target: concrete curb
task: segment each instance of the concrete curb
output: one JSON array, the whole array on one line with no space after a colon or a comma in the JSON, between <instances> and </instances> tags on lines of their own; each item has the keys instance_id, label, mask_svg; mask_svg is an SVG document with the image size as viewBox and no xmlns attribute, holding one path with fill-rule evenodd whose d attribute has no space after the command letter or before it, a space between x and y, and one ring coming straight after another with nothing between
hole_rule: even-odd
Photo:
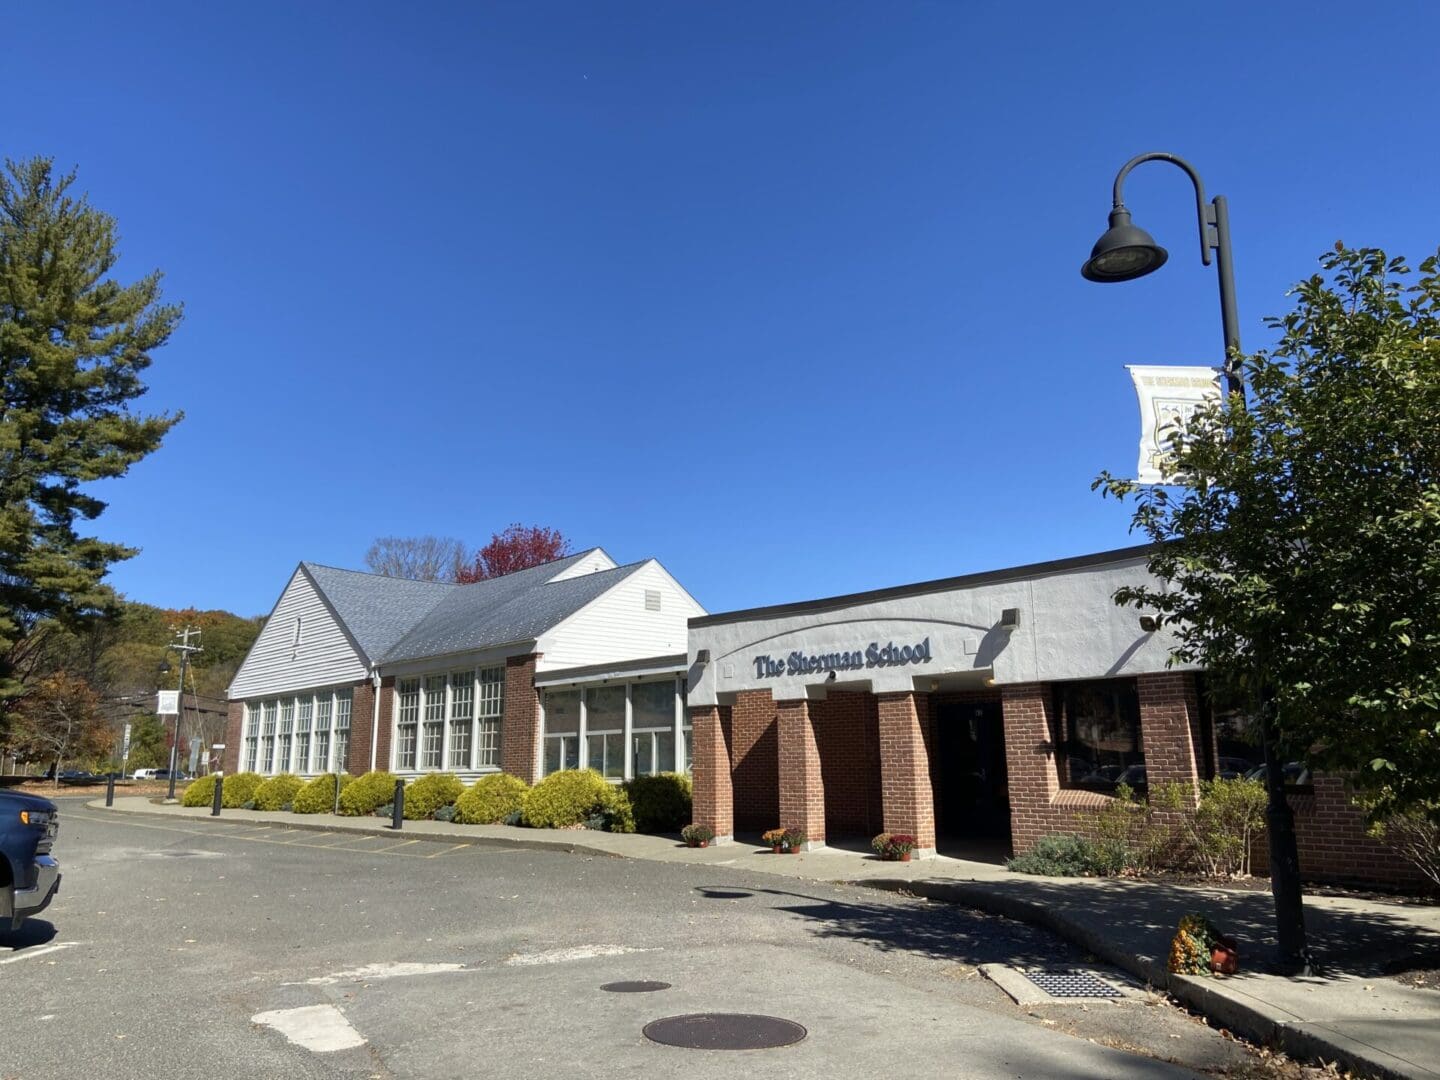
<instances>
[{"instance_id":1,"label":"concrete curb","mask_svg":"<svg viewBox=\"0 0 1440 1080\"><path fill-rule=\"evenodd\" d=\"M1228 987L1218 980L1169 974L1164 959L1129 952L1110 941L1092 925L1069 917L1063 910L1000 893L981 884L876 878L849 882L856 885L915 895L937 901L959 904L1045 928L1085 948L1099 958L1168 993L1189 1008L1233 1032L1259 1044L1279 1048L1296 1060L1331 1062L1358 1075L1379 1080L1411 1080L1432 1075L1371 1046L1297 1020L1292 1014Z\"/></svg>"},{"instance_id":2,"label":"concrete curb","mask_svg":"<svg viewBox=\"0 0 1440 1080\"><path fill-rule=\"evenodd\" d=\"M245 821L223 817L213 819L206 810L204 814L177 813L173 810L144 809L116 806L106 807L102 798L86 803L87 808L153 818L193 821L225 827L244 828L271 826L300 831L341 832L390 838L491 847L549 851L616 858L628 858L624 854L579 842L546 837L504 837L455 831L393 831L388 825L370 824L370 819L337 818L329 814L299 816L283 812L273 815L260 811L233 811L251 816Z\"/></svg>"}]
</instances>

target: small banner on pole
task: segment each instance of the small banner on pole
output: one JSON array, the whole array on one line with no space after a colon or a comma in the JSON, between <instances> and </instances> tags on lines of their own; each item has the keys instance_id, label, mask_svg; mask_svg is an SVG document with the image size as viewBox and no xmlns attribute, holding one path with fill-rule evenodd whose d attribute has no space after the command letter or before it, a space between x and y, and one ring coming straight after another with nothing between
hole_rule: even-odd
<instances>
[{"instance_id":1,"label":"small banner on pole","mask_svg":"<svg viewBox=\"0 0 1440 1080\"><path fill-rule=\"evenodd\" d=\"M161 716L172 715L179 715L179 691L169 691L163 690L157 692L157 714Z\"/></svg>"},{"instance_id":2,"label":"small banner on pole","mask_svg":"<svg viewBox=\"0 0 1440 1080\"><path fill-rule=\"evenodd\" d=\"M1154 366L1126 365L1133 379L1140 407L1141 425L1137 479L1139 483L1162 484L1174 482L1174 472L1169 466L1171 435L1186 424L1202 404L1219 401L1219 369L1207 366Z\"/></svg>"}]
</instances>

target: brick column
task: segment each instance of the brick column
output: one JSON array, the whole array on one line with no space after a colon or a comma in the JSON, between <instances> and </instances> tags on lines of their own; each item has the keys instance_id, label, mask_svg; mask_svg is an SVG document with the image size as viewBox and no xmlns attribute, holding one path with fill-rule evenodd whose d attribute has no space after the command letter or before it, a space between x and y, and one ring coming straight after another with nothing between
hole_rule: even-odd
<instances>
[{"instance_id":1,"label":"brick column","mask_svg":"<svg viewBox=\"0 0 1440 1080\"><path fill-rule=\"evenodd\" d=\"M929 719L928 701L917 701L917 695L910 692L877 694L884 831L915 836L920 855L933 855L936 844L934 806L930 775L930 756L926 738Z\"/></svg>"},{"instance_id":2,"label":"brick column","mask_svg":"<svg viewBox=\"0 0 1440 1080\"><path fill-rule=\"evenodd\" d=\"M820 756L807 700L776 701L779 771L779 806L782 828L800 828L806 835L804 850L823 845L825 838L825 801Z\"/></svg>"},{"instance_id":3,"label":"brick column","mask_svg":"<svg viewBox=\"0 0 1440 1080\"><path fill-rule=\"evenodd\" d=\"M720 708L715 707L697 707L690 710L692 729L692 769L693 799L692 822L713 829L716 842L725 843L733 840L733 792L730 754L722 724Z\"/></svg>"},{"instance_id":4,"label":"brick column","mask_svg":"<svg viewBox=\"0 0 1440 1080\"><path fill-rule=\"evenodd\" d=\"M353 776L363 775L371 769L372 729L375 742L375 768L381 771L388 770L391 738L391 708L395 678L387 677L382 680L380 692L380 712L377 726L374 709L376 693L372 682L367 679L354 684L352 690L349 749L343 769Z\"/></svg>"},{"instance_id":5,"label":"brick column","mask_svg":"<svg viewBox=\"0 0 1440 1080\"><path fill-rule=\"evenodd\" d=\"M1053 742L1052 714L1053 702L1050 686L1039 683L1004 685L1001 690L1011 816L1012 845L1016 854L1022 853L1050 828L1051 805L1059 791L1059 776Z\"/></svg>"},{"instance_id":6,"label":"brick column","mask_svg":"<svg viewBox=\"0 0 1440 1080\"><path fill-rule=\"evenodd\" d=\"M1166 673L1138 675L1137 685L1147 782L1153 788L1159 784L1177 781L1195 787L1197 799L1201 756L1198 693L1193 673Z\"/></svg>"},{"instance_id":7,"label":"brick column","mask_svg":"<svg viewBox=\"0 0 1440 1080\"><path fill-rule=\"evenodd\" d=\"M222 755L221 768L228 774L238 772L241 759L244 716L244 701L232 700L228 702L227 719L224 740L226 748Z\"/></svg>"},{"instance_id":8,"label":"brick column","mask_svg":"<svg viewBox=\"0 0 1440 1080\"><path fill-rule=\"evenodd\" d=\"M539 780L538 751L541 736L540 723L539 694L534 684L536 666L540 653L506 658L504 712L501 731L501 766L503 771L532 784Z\"/></svg>"}]
</instances>

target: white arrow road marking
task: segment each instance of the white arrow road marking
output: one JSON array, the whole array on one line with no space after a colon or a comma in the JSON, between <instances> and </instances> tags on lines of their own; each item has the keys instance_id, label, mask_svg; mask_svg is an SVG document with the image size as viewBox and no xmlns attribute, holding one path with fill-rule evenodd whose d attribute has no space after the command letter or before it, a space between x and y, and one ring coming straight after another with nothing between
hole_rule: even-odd
<instances>
[{"instance_id":1,"label":"white arrow road marking","mask_svg":"<svg viewBox=\"0 0 1440 1080\"><path fill-rule=\"evenodd\" d=\"M251 1022L276 1029L292 1043L317 1053L326 1053L362 1046L366 1041L349 1022L339 1008L330 1004L318 1005L257 1013L251 1018Z\"/></svg>"},{"instance_id":2,"label":"white arrow road marking","mask_svg":"<svg viewBox=\"0 0 1440 1080\"><path fill-rule=\"evenodd\" d=\"M565 962L603 956L612 956L661 950L657 948L639 948L615 945L589 945L549 950L544 952L512 955L503 962L510 966L526 966Z\"/></svg>"}]
</instances>

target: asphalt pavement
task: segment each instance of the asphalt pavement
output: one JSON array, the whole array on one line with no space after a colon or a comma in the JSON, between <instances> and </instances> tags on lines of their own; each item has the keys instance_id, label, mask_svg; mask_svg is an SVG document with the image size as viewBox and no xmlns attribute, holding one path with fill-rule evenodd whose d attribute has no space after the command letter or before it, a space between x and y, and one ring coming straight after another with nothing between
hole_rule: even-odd
<instances>
[{"instance_id":1,"label":"asphalt pavement","mask_svg":"<svg viewBox=\"0 0 1440 1080\"><path fill-rule=\"evenodd\" d=\"M297 830L269 824L131 818L65 801L58 852L65 872L63 891L43 917L0 943L0 1078L117 1077L549 1077L553 1076L836 1077L1178 1077L1196 1074L1161 1057L1215 1072L1248 1067L1247 1050L1142 991L1114 1003L1019 1006L977 970L981 964L1095 966L1092 959L1040 929L943 904L843 885L784 880L723 865L690 865L462 844L410 836ZM683 1049L650 1042L641 1030L654 1019L701 1012L762 1014L800 1023L807 1036L789 1047L745 1051ZM656 980L672 985L654 993L607 993L600 985L620 980Z\"/></svg>"}]
</instances>

